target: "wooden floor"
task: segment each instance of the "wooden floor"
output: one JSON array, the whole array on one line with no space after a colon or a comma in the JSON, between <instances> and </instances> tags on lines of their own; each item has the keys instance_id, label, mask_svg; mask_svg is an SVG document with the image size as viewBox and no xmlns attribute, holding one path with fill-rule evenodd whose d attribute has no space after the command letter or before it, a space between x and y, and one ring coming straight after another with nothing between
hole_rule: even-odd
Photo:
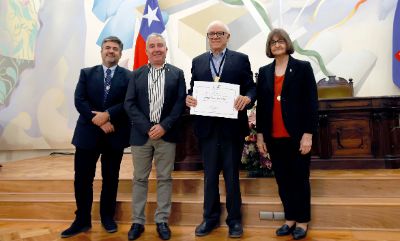
<instances>
[{"instance_id":1,"label":"wooden floor","mask_svg":"<svg viewBox=\"0 0 400 241\"><path fill-rule=\"evenodd\" d=\"M0 180L68 180L74 177L73 162L73 155L56 155L54 156L50 156L34 158L23 160L3 163L2 167L0 169ZM311 170L311 179L315 178L324 179L338 179L351 177L353 179L361 178L368 179L372 179L377 177L382 178L391 178L400 174L400 169L383 169L377 170L364 169L360 170ZM133 170L131 155L125 153L121 164L120 179L132 179ZM203 178L203 171L174 171L172 175L175 178L198 177ZM96 175L95 179L101 179L100 170L100 162L97 163ZM240 174L241 177L246 177L246 172L242 171ZM154 171L150 173L150 178L155 177L155 173Z\"/></svg>"},{"instance_id":2,"label":"wooden floor","mask_svg":"<svg viewBox=\"0 0 400 241\"><path fill-rule=\"evenodd\" d=\"M98 221L93 221L93 227L90 231L68 239L59 238L60 232L69 226L74 211L73 190L73 156L55 156L4 163L0 170L0 241L41 241L64 240L87 241L116 241L127 240L127 233L129 229L130 183L132 175L131 155L125 155L121 166L119 195L120 209L124 212L119 218L119 232L112 234L105 233ZM400 216L400 170L312 170L311 179L313 194L313 212L315 216L313 225L306 240L321 241L400 241L400 224L398 220ZM202 195L202 171L188 172L173 172L174 186L173 202L180 211L189 210L185 217L171 218L172 240L199 241L234 240L227 237L227 227L221 227L205 237L195 237L194 232L195 224L201 220ZM293 240L289 237L276 237L273 230L281 223L280 221L252 223L259 211L257 205L261 206L261 210L276 205L277 210L280 210L274 178L260 179L246 178L246 172L241 172L241 188L244 205L244 215L251 214L246 219L244 235L240 240L254 241L269 240ZM154 225L147 224L145 233L139 240L159 240ZM155 205L155 172L152 172L149 193L150 207ZM98 163L95 186L95 200L100 187L100 164ZM357 226L357 217L372 220L364 225ZM58 216L52 205L61 209ZM29 218L29 212L33 209L37 210ZM345 221L337 221L345 215ZM373 225L377 229L364 228ZM7 215L16 215L12 218L7 218ZM48 207L49 212L42 211ZM343 228L329 228L334 226Z\"/></svg>"},{"instance_id":3,"label":"wooden floor","mask_svg":"<svg viewBox=\"0 0 400 241\"><path fill-rule=\"evenodd\" d=\"M0 241L53 241L57 240L70 241L118 241L127 240L127 234L131 225L125 224L120 224L118 232L109 234L102 229L98 223L94 223L91 230L73 237L65 239L60 238L60 232L68 226L68 224L55 222L50 223L42 222L6 222L2 221L0 224ZM276 237L274 233L274 229L260 228L245 228L243 237L239 239L232 239L227 236L228 229L225 227L221 227L215 230L207 236L203 237L195 237L194 232L195 226L171 226L172 236L171 241L211 241L232 240L255 241L280 241L293 240L291 236L281 237ZM307 237L303 241L400 241L400 232L366 231L327 230L310 230ZM137 241L149 241L160 240L157 235L154 225L146 225L144 234Z\"/></svg>"}]
</instances>

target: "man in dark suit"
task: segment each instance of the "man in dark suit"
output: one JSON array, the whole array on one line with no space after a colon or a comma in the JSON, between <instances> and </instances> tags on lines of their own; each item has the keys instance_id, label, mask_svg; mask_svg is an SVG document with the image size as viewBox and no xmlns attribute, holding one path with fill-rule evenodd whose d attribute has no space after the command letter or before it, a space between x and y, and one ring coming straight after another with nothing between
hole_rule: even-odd
<instances>
[{"instance_id":1,"label":"man in dark suit","mask_svg":"<svg viewBox=\"0 0 400 241\"><path fill-rule=\"evenodd\" d=\"M74 184L77 209L75 213L76 217L71 226L61 233L61 237L66 238L91 229L91 211L93 199L93 183L97 161L101 155L102 178L103 178L100 200L100 213L102 225L108 233L117 232L117 225L114 220L120 165L125 147L129 146L129 120L123 108L124 99L131 74L129 70L117 66L123 47L121 40L111 35L103 40L101 48L102 65L82 69L80 75L75 92L75 106L80 115L79 116L72 141L76 148L74 163L75 177Z\"/></svg>"},{"instance_id":2,"label":"man in dark suit","mask_svg":"<svg viewBox=\"0 0 400 241\"><path fill-rule=\"evenodd\" d=\"M239 182L239 166L244 142L244 138L249 132L247 114L246 109L251 107L254 103L256 94L256 88L253 79L248 56L243 54L226 48L230 36L230 32L227 26L218 20L209 24L207 31L208 40L211 50L193 59L191 73L192 71L191 86L186 101L186 105L194 108L197 104L197 100L191 96L194 86L196 86L196 81L217 81L240 85L240 94L235 101L234 106L238 111L238 119L232 119L216 117L200 116L196 116L194 122L194 130L199 141L201 154L204 167L204 205L203 222L196 228L195 232L196 236L203 236L208 234L215 228L219 226L219 221L221 212L219 190L219 174L222 169L225 182L226 194L226 206L228 213L226 221L229 228L229 236L234 238L241 237L243 232L241 221L241 196Z\"/></svg>"},{"instance_id":3,"label":"man in dark suit","mask_svg":"<svg viewBox=\"0 0 400 241\"><path fill-rule=\"evenodd\" d=\"M183 112L185 104L186 90L184 75L182 70L165 62L167 50L165 39L159 34L151 33L146 40L146 53L150 63L133 72L133 80L129 83L125 103L125 109L132 123L130 142L132 153L134 169L132 201L132 219L133 223L128 234L128 240L136 240L144 230L145 218L145 210L148 188L148 178L151 171L153 157L155 163L157 175L157 207L154 218L159 236L163 240L170 240L171 233L168 224L171 209L172 179L171 175L174 165L176 145L179 130L178 121Z\"/></svg>"}]
</instances>

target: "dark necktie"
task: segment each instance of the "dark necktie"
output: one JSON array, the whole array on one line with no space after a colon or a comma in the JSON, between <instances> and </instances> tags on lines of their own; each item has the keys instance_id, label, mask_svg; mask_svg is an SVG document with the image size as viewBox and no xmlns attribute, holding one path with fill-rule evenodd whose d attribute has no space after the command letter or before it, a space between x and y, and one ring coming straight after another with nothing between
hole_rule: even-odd
<instances>
[{"instance_id":1,"label":"dark necktie","mask_svg":"<svg viewBox=\"0 0 400 241\"><path fill-rule=\"evenodd\" d=\"M104 101L105 103L108 94L110 90L111 84L111 71L112 70L108 69L106 70L106 74L104 86Z\"/></svg>"}]
</instances>

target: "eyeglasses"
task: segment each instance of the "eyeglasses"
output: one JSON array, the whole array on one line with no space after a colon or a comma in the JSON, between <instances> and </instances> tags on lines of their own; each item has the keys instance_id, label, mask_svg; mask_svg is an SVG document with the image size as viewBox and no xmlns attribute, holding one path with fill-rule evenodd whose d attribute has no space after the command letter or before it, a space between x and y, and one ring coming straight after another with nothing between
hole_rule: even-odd
<instances>
[{"instance_id":1,"label":"eyeglasses","mask_svg":"<svg viewBox=\"0 0 400 241\"><path fill-rule=\"evenodd\" d=\"M281 39L274 41L275 40L271 40L270 45L271 47L277 44L281 45L286 44L286 41L282 39Z\"/></svg>"},{"instance_id":2,"label":"eyeglasses","mask_svg":"<svg viewBox=\"0 0 400 241\"><path fill-rule=\"evenodd\" d=\"M209 32L207 33L207 37L210 38L215 37L213 36L220 37L224 35L226 33L222 31L220 32Z\"/></svg>"}]
</instances>

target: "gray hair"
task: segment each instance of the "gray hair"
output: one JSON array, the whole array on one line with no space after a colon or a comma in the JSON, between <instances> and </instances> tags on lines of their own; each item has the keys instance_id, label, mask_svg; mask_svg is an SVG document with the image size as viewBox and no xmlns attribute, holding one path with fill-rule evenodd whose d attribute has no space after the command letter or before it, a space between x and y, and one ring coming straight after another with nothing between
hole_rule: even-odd
<instances>
[{"instance_id":1,"label":"gray hair","mask_svg":"<svg viewBox=\"0 0 400 241\"><path fill-rule=\"evenodd\" d=\"M157 33L152 33L149 35L148 36L146 40L146 49L148 48L148 44L151 38L157 37L161 39L165 46L166 46L166 41L165 39L161 34Z\"/></svg>"},{"instance_id":2,"label":"gray hair","mask_svg":"<svg viewBox=\"0 0 400 241\"><path fill-rule=\"evenodd\" d=\"M230 31L228 26L223 22L219 20L214 20L216 21L212 21L207 27L207 33L211 27L217 25L223 27L225 31L226 32L230 34Z\"/></svg>"}]
</instances>

